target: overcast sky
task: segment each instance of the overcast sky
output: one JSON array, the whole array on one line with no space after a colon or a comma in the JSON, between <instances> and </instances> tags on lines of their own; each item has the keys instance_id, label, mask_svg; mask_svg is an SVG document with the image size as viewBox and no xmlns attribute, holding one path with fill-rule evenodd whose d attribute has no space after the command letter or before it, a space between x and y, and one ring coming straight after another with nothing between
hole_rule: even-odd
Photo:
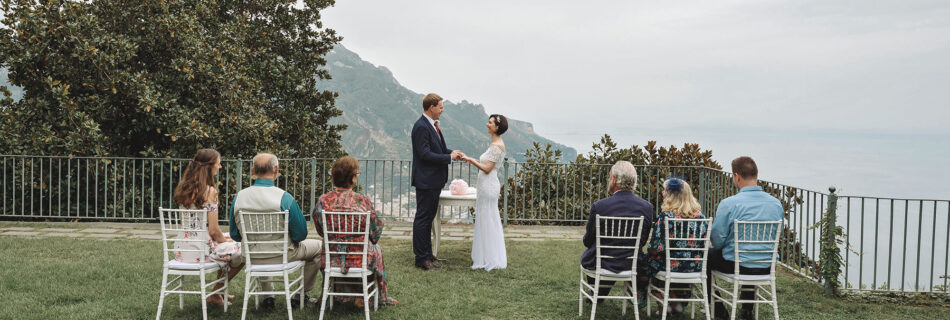
<instances>
[{"instance_id":1,"label":"overcast sky","mask_svg":"<svg viewBox=\"0 0 950 320\"><path fill-rule=\"evenodd\" d=\"M421 93L435 92L452 101L467 100L485 105L487 110L535 123L538 133L563 140L582 135L585 142L610 130L636 130L664 126L710 126L735 123L746 127L789 129L828 129L900 133L946 134L950 108L950 1L636 1L484 0L480 1L342 0L324 13L324 23L344 36L343 44L371 62L388 67L405 87Z\"/></svg>"}]
</instances>

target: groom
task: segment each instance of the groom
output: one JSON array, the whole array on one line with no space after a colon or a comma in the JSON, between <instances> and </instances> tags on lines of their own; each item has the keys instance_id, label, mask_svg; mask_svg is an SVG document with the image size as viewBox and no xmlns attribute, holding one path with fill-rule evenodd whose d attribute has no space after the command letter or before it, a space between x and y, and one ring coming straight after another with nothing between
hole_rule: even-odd
<instances>
[{"instance_id":1,"label":"groom","mask_svg":"<svg viewBox=\"0 0 950 320\"><path fill-rule=\"evenodd\" d=\"M441 96L431 93L423 97L423 114L413 126L411 134L413 154L411 185L416 188L416 199L417 209L413 224L413 251L415 255L415 266L424 270L441 269L433 261L446 261L435 257L432 253L431 240L431 228L437 213L440 194L447 181L448 175L448 166L453 159L459 159L465 156L461 151L447 149L439 125L439 118L444 110Z\"/></svg>"}]
</instances>

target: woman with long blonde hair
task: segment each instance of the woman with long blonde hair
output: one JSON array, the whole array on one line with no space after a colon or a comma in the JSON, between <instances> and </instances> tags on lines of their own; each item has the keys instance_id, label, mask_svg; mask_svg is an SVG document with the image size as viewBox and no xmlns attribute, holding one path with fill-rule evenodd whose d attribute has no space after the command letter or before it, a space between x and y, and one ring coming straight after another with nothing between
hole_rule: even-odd
<instances>
[{"instance_id":1,"label":"woman with long blonde hair","mask_svg":"<svg viewBox=\"0 0 950 320\"><path fill-rule=\"evenodd\" d=\"M701 206L693 195L690 186L686 181L676 178L670 178L663 182L664 189L662 193L663 201L660 213L655 222L650 240L648 244L648 255L645 260L640 262L638 266L638 274L639 280L643 286L660 271L666 271L666 238L685 238L686 229L673 230L668 235L664 226L668 219L700 219L705 218L701 211ZM670 272L685 273L701 271L701 261L671 261ZM698 251L682 251L678 250L670 253L675 258L702 258L702 254ZM670 244L676 248L699 247L703 242L698 241L687 241L679 240ZM674 303L672 310L682 312L682 304ZM640 306L645 306L645 296L641 296L641 301ZM705 223L704 223L696 227L706 229Z\"/></svg>"}]
</instances>

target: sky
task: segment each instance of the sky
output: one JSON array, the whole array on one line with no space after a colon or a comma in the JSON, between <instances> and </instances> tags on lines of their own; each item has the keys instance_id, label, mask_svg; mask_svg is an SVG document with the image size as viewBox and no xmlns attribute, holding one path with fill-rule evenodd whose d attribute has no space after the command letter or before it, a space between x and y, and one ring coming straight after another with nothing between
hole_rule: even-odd
<instances>
[{"instance_id":1,"label":"sky","mask_svg":"<svg viewBox=\"0 0 950 320\"><path fill-rule=\"evenodd\" d=\"M945 124L950 115L950 1L603 1L520 0L516 1L387 1L343 0L323 13L323 23L345 37L341 43L368 61L389 68L401 84L420 93L434 92L452 101L466 100L484 105L488 113L498 113L534 123L536 132L584 152L605 132L626 146L657 140L668 145L697 141L718 153L721 164L743 153L779 159L772 172L783 171L782 181L811 181L810 188L834 183L814 182L818 172L803 174L788 168L795 164L821 162L833 167L846 161L827 157L849 157L848 161L878 157L877 149L886 149L885 160L865 164L870 172L888 171L895 181L901 179L895 167L912 167L920 174L935 173L950 179L950 170L944 167L950 129ZM803 146L792 148L794 155L783 156L780 147L790 139ZM880 195L894 194L887 189L862 190ZM933 192L926 195L949 197L947 192ZM860 172L841 173L853 180ZM925 158L917 162L907 162L906 157ZM742 142L751 135L756 142ZM846 145L840 148L827 140Z\"/></svg>"}]
</instances>

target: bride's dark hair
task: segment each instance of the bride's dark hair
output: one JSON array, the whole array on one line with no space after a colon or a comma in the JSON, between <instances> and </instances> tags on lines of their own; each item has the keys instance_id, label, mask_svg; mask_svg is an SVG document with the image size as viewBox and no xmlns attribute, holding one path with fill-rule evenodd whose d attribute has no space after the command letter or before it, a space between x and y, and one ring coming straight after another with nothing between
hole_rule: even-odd
<instances>
[{"instance_id":1,"label":"bride's dark hair","mask_svg":"<svg viewBox=\"0 0 950 320\"><path fill-rule=\"evenodd\" d=\"M498 114L493 114L491 115L490 115L489 119L494 119L494 123L497 125L496 134L501 135L508 130L508 122L505 116Z\"/></svg>"}]
</instances>

